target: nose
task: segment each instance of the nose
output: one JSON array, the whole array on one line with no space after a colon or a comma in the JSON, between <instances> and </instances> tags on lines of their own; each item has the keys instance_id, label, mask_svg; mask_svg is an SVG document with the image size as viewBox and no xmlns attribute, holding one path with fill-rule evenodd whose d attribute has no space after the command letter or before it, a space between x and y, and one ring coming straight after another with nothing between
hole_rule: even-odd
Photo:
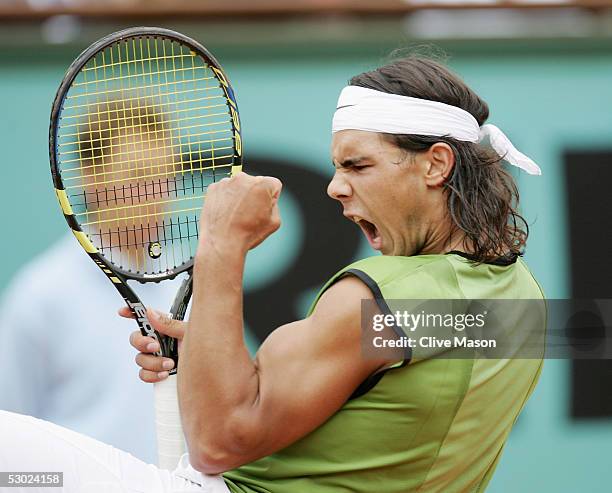
<instances>
[{"instance_id":1,"label":"nose","mask_svg":"<svg viewBox=\"0 0 612 493\"><path fill-rule=\"evenodd\" d=\"M332 198L337 200L341 200L350 197L352 193L352 190L350 186L345 177L341 176L341 172L340 174L337 170L334 175L327 188L327 194Z\"/></svg>"}]
</instances>

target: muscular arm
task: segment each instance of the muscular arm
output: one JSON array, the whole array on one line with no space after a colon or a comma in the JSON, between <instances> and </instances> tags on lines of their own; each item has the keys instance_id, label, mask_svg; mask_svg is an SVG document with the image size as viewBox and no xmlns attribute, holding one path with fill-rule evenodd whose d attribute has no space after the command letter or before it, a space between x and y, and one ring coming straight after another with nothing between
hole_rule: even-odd
<instances>
[{"instance_id":1,"label":"muscular arm","mask_svg":"<svg viewBox=\"0 0 612 493\"><path fill-rule=\"evenodd\" d=\"M193 306L181 353L179 376L179 394L182 418L193 466L206 473L219 473L270 454L289 445L318 427L341 407L359 384L369 375L386 364L383 360L363 359L361 353L360 300L373 297L368 288L353 277L342 279L325 292L312 315L308 318L279 327L263 343L254 360L250 357L243 339L242 304L242 279L245 255L226 249L222 251L204 243L199 250L195 269Z\"/></svg>"}]
</instances>

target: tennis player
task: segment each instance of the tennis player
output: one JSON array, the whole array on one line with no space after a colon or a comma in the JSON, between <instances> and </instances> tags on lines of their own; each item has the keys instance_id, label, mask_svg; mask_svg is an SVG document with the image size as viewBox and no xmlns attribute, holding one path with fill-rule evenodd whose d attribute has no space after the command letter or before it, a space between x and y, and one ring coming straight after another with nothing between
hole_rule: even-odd
<instances>
[{"instance_id":1,"label":"tennis player","mask_svg":"<svg viewBox=\"0 0 612 493\"><path fill-rule=\"evenodd\" d=\"M344 215L359 226L373 249L383 253L346 267L327 281L306 318L275 329L252 360L243 339L242 286L245 255L281 226L277 203L282 188L279 179L241 174L209 187L201 219L202 232L195 262L193 307L188 323L175 322L151 310L151 321L157 331L182 339L178 377L181 414L189 450L174 473L164 472L100 443L43 422L7 413L0 414L0 433L14 444L0 450L1 467L55 469L65 471L65 484L88 486L64 491L202 491L319 493L352 492L483 492L498 463L510 430L538 380L542 359L411 359L410 354L363 356L361 300L371 300L386 314L389 299L543 299L543 294L521 257L529 228L517 210L518 192L506 165L516 166L531 174L540 174L538 166L514 148L499 128L486 124L489 108L469 87L439 63L414 55L353 78L341 93L333 120L332 159L336 171L327 193L341 204ZM158 349L156 342L135 332L131 337L143 381L154 382L166 378L173 362L151 354ZM523 320L527 330L542 330L542 319ZM27 439L37 446L32 451L14 445Z\"/></svg>"}]
</instances>

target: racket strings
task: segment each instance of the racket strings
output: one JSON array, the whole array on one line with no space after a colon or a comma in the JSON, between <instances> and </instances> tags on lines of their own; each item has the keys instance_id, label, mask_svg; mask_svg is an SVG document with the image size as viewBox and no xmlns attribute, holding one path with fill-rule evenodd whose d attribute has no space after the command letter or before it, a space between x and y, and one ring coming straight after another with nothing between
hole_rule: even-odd
<instances>
[{"instance_id":1,"label":"racket strings","mask_svg":"<svg viewBox=\"0 0 612 493\"><path fill-rule=\"evenodd\" d=\"M182 257L194 255L193 241L199 237L199 227L197 214L192 216L185 216L177 221L170 218L144 225L120 228L110 228L106 230L98 228L97 232L93 232L88 235L100 245L100 249L111 262L115 262L117 258L122 259L126 256L133 256L135 251L154 248L157 243L163 252L164 246L173 258L169 259L176 264L177 260L174 256L176 249L181 252Z\"/></svg>"},{"instance_id":2,"label":"racket strings","mask_svg":"<svg viewBox=\"0 0 612 493\"><path fill-rule=\"evenodd\" d=\"M90 143L95 143L100 145L100 147L91 147L90 151L100 151L106 149L111 149L112 145L101 145L100 143L100 139L92 138L81 140L80 144L83 145ZM231 132L227 129L220 130L213 130L200 133L196 135L211 135L219 133ZM185 129L215 125L217 124L206 124L201 123L183 127ZM77 154L82 151L76 150L59 153L63 155L70 154ZM64 160L64 164L72 162L78 162L79 158L75 159L68 159ZM144 125L140 124L141 125L136 125L125 127L126 130L131 129L135 129ZM152 142L164 142L164 139L155 139L150 140ZM73 169L76 170L87 169L87 167L79 167ZM70 167L63 170L66 171L71 171ZM100 164L91 166L89 167L102 166ZM227 122L221 122L223 125ZM152 131L155 133L158 131ZM227 138L222 140L228 140Z\"/></svg>"},{"instance_id":3,"label":"racket strings","mask_svg":"<svg viewBox=\"0 0 612 493\"><path fill-rule=\"evenodd\" d=\"M98 208L106 206L113 207L117 204L129 204L132 206L137 205L142 201L146 201L152 198L156 198L163 199L172 197L179 198L179 194L187 195L190 192L205 191L205 187L202 181L198 187L194 178L190 180L180 176L180 179L172 180L166 179L166 182L156 181L145 182L142 186L131 183L127 186L123 185L121 187L113 186L112 188L108 187L101 191L97 190L92 193L86 192L84 189L78 196L70 195L73 206L94 206ZM97 211L84 211L75 215L86 214ZM182 183L179 188L179 181Z\"/></svg>"},{"instance_id":4,"label":"racket strings","mask_svg":"<svg viewBox=\"0 0 612 493\"><path fill-rule=\"evenodd\" d=\"M193 56L191 53L185 54L181 53L173 56L165 56L157 55L151 58L143 58L139 61L144 62L158 62L161 60L171 60L169 59L179 60L182 58L190 58ZM96 70L103 70L107 68L112 68L117 67L120 65L126 65L134 62L126 59L126 61L109 63L108 65L101 64L94 67L85 67L80 71L85 72L90 72Z\"/></svg>"},{"instance_id":5,"label":"racket strings","mask_svg":"<svg viewBox=\"0 0 612 493\"><path fill-rule=\"evenodd\" d=\"M66 100L75 100L79 98L103 94L108 95L116 92L120 92L124 89L113 89L111 90L103 90L95 92L89 92L82 94L75 94L67 97ZM194 69L194 67L187 67L189 68L175 69L170 71L154 72L149 72L149 75L165 75L169 73L174 75L180 72ZM126 80L130 78L141 77L140 73L127 76L119 77L110 77L104 80L106 82ZM86 81L79 83L74 83L73 87L83 86L95 84L97 89L98 81ZM213 75L208 77L194 78L189 81L193 83L199 81L216 79ZM197 90L210 90L211 88L204 87L206 88L198 88L191 90L185 90L166 94L174 94L190 92ZM168 87L185 82L182 80L166 82L165 86ZM157 87L156 83L147 86L146 84L138 87L139 89L144 90ZM66 106L67 109L78 107L86 107L88 104L83 104L79 106Z\"/></svg>"},{"instance_id":6,"label":"racket strings","mask_svg":"<svg viewBox=\"0 0 612 493\"><path fill-rule=\"evenodd\" d=\"M183 122L192 119L201 119L200 115L189 117L184 117L180 116L181 112L209 109L209 106L200 106L192 108L176 109L172 113L179 116L179 118L172 120L167 120L167 123L175 123L180 121ZM227 121L223 119L222 121L209 123L203 123L202 126L226 125ZM218 116L222 117L226 117L228 113L221 111L223 112L208 114L208 117ZM73 124L63 124L62 128L79 127L83 125L75 123ZM63 137L69 137L80 136L79 131L74 133L64 133ZM75 142L65 142L58 144L58 147L70 146L75 145ZM121 117L117 117L110 121L118 121L125 120L132 117L128 115ZM163 116L163 113L149 113L149 116L154 117L159 117ZM142 127L142 124L130 126L131 125L123 124L124 128L137 127ZM80 143L89 142L86 140L80 139ZM92 140L97 142L97 138ZM62 155L62 152L57 153Z\"/></svg>"},{"instance_id":7,"label":"racket strings","mask_svg":"<svg viewBox=\"0 0 612 493\"><path fill-rule=\"evenodd\" d=\"M156 37L127 38L106 48L90 59L75 79L65 98L57 136L58 166L76 219L102 255L125 270L141 273L157 273L178 267L193 257L197 243L199 213L208 185L230 174L234 159L234 138L232 121L225 94L216 76L201 57L176 41Z\"/></svg>"},{"instance_id":8,"label":"racket strings","mask_svg":"<svg viewBox=\"0 0 612 493\"><path fill-rule=\"evenodd\" d=\"M220 99L225 96L219 95L217 96L207 96L185 100L175 101L171 104L177 106L181 104L187 104L214 99ZM66 106L63 108L67 110L82 109L88 109L92 111L92 113L99 114L107 113L107 111L96 108L95 111L89 104L80 104L82 105L70 106ZM170 92L165 93L166 96L176 95L193 92L193 89L180 91ZM123 99L109 99L119 103L133 103L132 99L128 98ZM213 105L208 105L202 106L202 109L208 109L222 107L226 104L215 104ZM147 105L142 105L133 109L135 110L140 108L147 109ZM74 116L68 116L66 120L78 118ZM107 94L114 91L107 91L105 92L101 92L98 94ZM212 90L217 88L211 88L207 90ZM123 88L122 92L126 90ZM209 80L207 78L203 80ZM87 96L91 96L89 93Z\"/></svg>"},{"instance_id":9,"label":"racket strings","mask_svg":"<svg viewBox=\"0 0 612 493\"><path fill-rule=\"evenodd\" d=\"M137 154L144 152L138 148L115 153L109 153L103 156L105 158L113 158L112 164L115 166L132 162L138 158ZM64 162L67 164L74 162L80 163L84 161L82 155L88 152L94 152L98 150L111 149L114 145L109 145L83 151L80 151L81 157L73 159L69 159ZM106 163L99 163L72 169L68 168L65 172L76 171L80 171L95 170L95 168L102 168L106 167ZM228 142L228 138L219 138L192 142L192 145L211 144L218 142ZM146 149L147 152L152 153L159 151L165 151L169 149L165 144L160 146ZM175 152L164 156L170 158L178 158L182 157L182 153ZM152 142L165 142L165 140L154 140L147 140L148 145ZM223 148L217 147L217 150L226 149L233 149L233 146L224 146ZM80 176L66 177L66 179L78 179ZM120 160L119 156L124 156L129 159ZM97 173L97 176L109 173ZM202 134L192 134L195 136Z\"/></svg>"}]
</instances>

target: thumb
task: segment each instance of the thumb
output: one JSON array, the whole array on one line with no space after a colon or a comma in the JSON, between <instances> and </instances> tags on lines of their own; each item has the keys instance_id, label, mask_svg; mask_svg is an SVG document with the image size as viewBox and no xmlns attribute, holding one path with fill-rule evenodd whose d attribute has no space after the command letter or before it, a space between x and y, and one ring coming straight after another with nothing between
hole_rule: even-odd
<instances>
[{"instance_id":1,"label":"thumb","mask_svg":"<svg viewBox=\"0 0 612 493\"><path fill-rule=\"evenodd\" d=\"M162 313L154 309L148 308L147 311L147 316L153 328L158 332L167 336L181 340L183 338L185 330L186 322L178 320L173 320L168 314Z\"/></svg>"}]
</instances>

